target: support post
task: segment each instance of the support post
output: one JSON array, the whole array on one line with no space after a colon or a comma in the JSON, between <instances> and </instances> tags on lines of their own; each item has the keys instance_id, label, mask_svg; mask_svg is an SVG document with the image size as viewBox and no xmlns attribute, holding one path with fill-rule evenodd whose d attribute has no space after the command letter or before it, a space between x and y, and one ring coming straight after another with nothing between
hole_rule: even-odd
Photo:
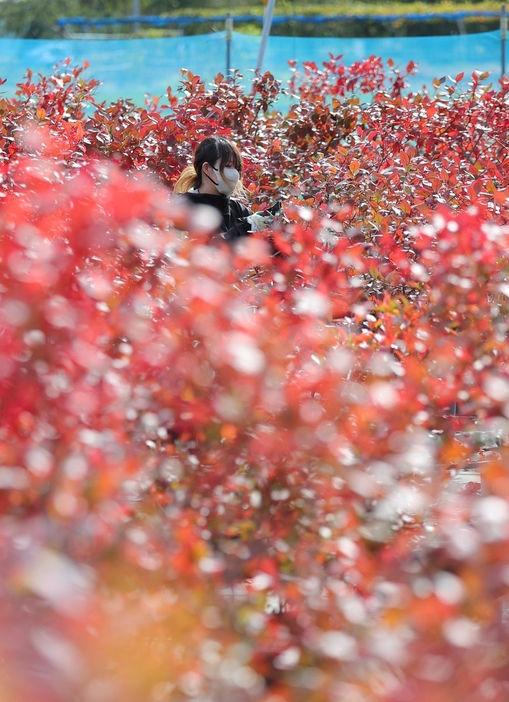
<instances>
[{"instance_id":1,"label":"support post","mask_svg":"<svg viewBox=\"0 0 509 702\"><path fill-rule=\"evenodd\" d=\"M226 51L226 79L227 81L231 80L231 74L230 76L231 66L231 47L232 37L233 21L230 13L228 13L225 22L225 29Z\"/></svg>"},{"instance_id":2,"label":"support post","mask_svg":"<svg viewBox=\"0 0 509 702\"><path fill-rule=\"evenodd\" d=\"M140 15L140 0L132 0L132 16L135 17L139 17ZM135 34L138 34L140 30L140 24L139 22L135 22L133 26L133 30Z\"/></svg>"},{"instance_id":3,"label":"support post","mask_svg":"<svg viewBox=\"0 0 509 702\"><path fill-rule=\"evenodd\" d=\"M261 69L262 65L267 42L271 29L274 10L275 4L275 0L269 0L265 11L262 32L262 36L258 58L256 68L257 73Z\"/></svg>"},{"instance_id":4,"label":"support post","mask_svg":"<svg viewBox=\"0 0 509 702\"><path fill-rule=\"evenodd\" d=\"M504 3L501 8L500 27L501 49L501 77L503 78L506 73L506 58L505 53L507 34L507 22L506 7Z\"/></svg>"}]
</instances>

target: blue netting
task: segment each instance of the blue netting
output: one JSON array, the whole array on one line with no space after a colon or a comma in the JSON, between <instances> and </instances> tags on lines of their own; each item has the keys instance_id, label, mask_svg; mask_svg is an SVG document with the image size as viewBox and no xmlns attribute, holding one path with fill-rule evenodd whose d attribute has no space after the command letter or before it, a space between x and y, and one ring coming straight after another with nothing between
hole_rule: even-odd
<instances>
[{"instance_id":1,"label":"blue netting","mask_svg":"<svg viewBox=\"0 0 509 702\"><path fill-rule=\"evenodd\" d=\"M2 88L4 95L13 95L17 81L21 81L27 69L49 75L56 63L70 56L73 66L88 61L90 65L85 74L103 82L97 93L98 98L110 101L119 97L130 98L141 105L145 95L164 96L167 86L178 87L181 67L201 76L209 83L218 72L225 72L226 48L224 31L213 34L156 39L92 40L50 40L0 39L0 76L9 80ZM331 53L335 56L342 54L347 64L373 55L393 59L396 65L403 67L411 60L418 64L418 72L412 81L412 90L419 90L423 84L430 86L433 78L464 72L467 77L475 70L489 71L495 81L500 75L500 32L452 36L388 38L317 38L269 37L263 68L284 82L291 76L288 60L323 62ZM238 69L249 80L256 65L260 44L260 37L234 33L231 45L231 67Z\"/></svg>"},{"instance_id":2,"label":"blue netting","mask_svg":"<svg viewBox=\"0 0 509 702\"><path fill-rule=\"evenodd\" d=\"M272 24L276 25L291 22L304 22L310 24L320 24L332 21L359 20L372 20L380 22L388 22L402 19L424 21L440 18L454 20L476 17L500 17L500 11L457 11L455 12L396 14L383 15L371 14L302 15L295 14L289 15L275 15L272 20ZM158 27L167 26L187 26L191 24L200 24L212 22L226 22L227 15L213 15L205 17L189 16L166 16L140 15L138 16L92 18L74 17L58 19L57 24L61 26L74 26L84 28L101 28L113 26L140 24L147 24ZM263 15L246 14L233 16L233 21L237 23L248 22L263 23Z\"/></svg>"}]
</instances>

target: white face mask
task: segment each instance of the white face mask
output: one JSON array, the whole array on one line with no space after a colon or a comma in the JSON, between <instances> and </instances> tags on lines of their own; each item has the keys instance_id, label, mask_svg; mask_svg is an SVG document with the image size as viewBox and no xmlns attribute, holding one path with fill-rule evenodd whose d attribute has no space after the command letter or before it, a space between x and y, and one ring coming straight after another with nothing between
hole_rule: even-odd
<instances>
[{"instance_id":1,"label":"white face mask","mask_svg":"<svg viewBox=\"0 0 509 702\"><path fill-rule=\"evenodd\" d=\"M219 168L212 166L217 175L217 182L213 181L220 193L227 196L231 194L235 189L240 179L240 175L237 169L228 167L223 169L223 176L220 172Z\"/></svg>"}]
</instances>

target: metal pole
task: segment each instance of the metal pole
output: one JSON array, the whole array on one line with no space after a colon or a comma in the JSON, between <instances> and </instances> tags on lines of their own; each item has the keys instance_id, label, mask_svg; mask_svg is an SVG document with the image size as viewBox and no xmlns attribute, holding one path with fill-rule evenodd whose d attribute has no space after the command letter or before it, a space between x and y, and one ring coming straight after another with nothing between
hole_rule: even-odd
<instances>
[{"instance_id":1,"label":"metal pole","mask_svg":"<svg viewBox=\"0 0 509 702\"><path fill-rule=\"evenodd\" d=\"M256 67L256 71L260 71L262 65L267 42L268 38L270 34L274 10L276 0L268 0L268 2L264 16L264 19L262 32L262 36L258 58Z\"/></svg>"},{"instance_id":2,"label":"metal pole","mask_svg":"<svg viewBox=\"0 0 509 702\"><path fill-rule=\"evenodd\" d=\"M506 7L504 3L501 8L500 28L501 46L501 76L504 77L506 73L505 66L506 61L505 54L505 49L507 34L507 22Z\"/></svg>"},{"instance_id":3,"label":"metal pole","mask_svg":"<svg viewBox=\"0 0 509 702\"><path fill-rule=\"evenodd\" d=\"M225 28L226 50L226 79L230 81L231 53L231 47L232 35L233 23L231 15L228 12L225 22Z\"/></svg>"},{"instance_id":4,"label":"metal pole","mask_svg":"<svg viewBox=\"0 0 509 702\"><path fill-rule=\"evenodd\" d=\"M463 17L461 17L457 20L458 32L460 35L464 35L467 33L466 30L465 22Z\"/></svg>"},{"instance_id":5,"label":"metal pole","mask_svg":"<svg viewBox=\"0 0 509 702\"><path fill-rule=\"evenodd\" d=\"M135 17L139 17L140 15L140 0L132 0L132 16ZM135 22L134 25L134 34L138 34L140 30L140 26L139 22Z\"/></svg>"}]
</instances>

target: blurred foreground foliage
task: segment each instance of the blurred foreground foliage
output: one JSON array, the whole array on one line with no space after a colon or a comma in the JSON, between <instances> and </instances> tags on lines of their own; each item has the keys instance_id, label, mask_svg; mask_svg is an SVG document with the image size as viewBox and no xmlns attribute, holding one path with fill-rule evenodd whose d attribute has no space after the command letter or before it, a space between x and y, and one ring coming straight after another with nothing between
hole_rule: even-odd
<instances>
[{"instance_id":1,"label":"blurred foreground foliage","mask_svg":"<svg viewBox=\"0 0 509 702\"><path fill-rule=\"evenodd\" d=\"M256 77L250 93L219 75L213 88L184 71L180 96L168 93L166 105L97 104L80 68L61 66L51 77L26 78L15 99L0 101L0 337L0 566L0 701L251 702L505 702L508 697L509 474L506 444L509 432L508 301L509 252L508 80L492 87L483 74L436 81L429 91L405 96L405 75L374 57L348 67L332 56L324 65L294 66L291 107L285 114L270 107L282 88L269 73ZM206 212L189 210L171 196L171 186L203 136L219 132L237 141L245 157L247 194L255 211L282 199L284 213L270 228L232 250L214 243ZM499 451L481 449L482 481L454 491L450 475L472 461L481 429L501 443Z\"/></svg>"}]
</instances>

